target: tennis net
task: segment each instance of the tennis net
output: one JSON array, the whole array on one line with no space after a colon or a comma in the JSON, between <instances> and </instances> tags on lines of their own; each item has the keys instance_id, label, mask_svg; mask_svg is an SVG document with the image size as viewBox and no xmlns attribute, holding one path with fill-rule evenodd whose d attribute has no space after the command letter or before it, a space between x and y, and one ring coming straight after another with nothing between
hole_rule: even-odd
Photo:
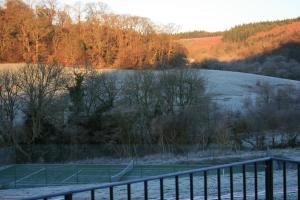
<instances>
[{"instance_id":1,"label":"tennis net","mask_svg":"<svg viewBox=\"0 0 300 200\"><path fill-rule=\"evenodd\" d=\"M112 176L111 177L111 181L114 182L120 181L122 178L124 176L129 173L129 172L133 170L134 166L134 160L131 160L129 164L127 165L125 169L124 169L118 173Z\"/></svg>"}]
</instances>

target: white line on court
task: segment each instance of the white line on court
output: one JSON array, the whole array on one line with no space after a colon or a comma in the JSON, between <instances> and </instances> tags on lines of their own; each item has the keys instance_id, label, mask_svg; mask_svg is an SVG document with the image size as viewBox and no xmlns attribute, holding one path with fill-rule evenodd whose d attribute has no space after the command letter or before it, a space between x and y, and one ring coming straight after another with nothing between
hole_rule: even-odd
<instances>
[{"instance_id":1,"label":"white line on court","mask_svg":"<svg viewBox=\"0 0 300 200\"><path fill-rule=\"evenodd\" d=\"M39 173L45 170L45 168L43 168L37 171L32 173L25 176L20 179L16 180L16 184L17 183L27 178L29 178L29 177Z\"/></svg>"},{"instance_id":2,"label":"white line on court","mask_svg":"<svg viewBox=\"0 0 300 200\"><path fill-rule=\"evenodd\" d=\"M5 170L9 168L15 166L13 165L6 165L8 166L4 166L0 167L0 172Z\"/></svg>"},{"instance_id":3,"label":"white line on court","mask_svg":"<svg viewBox=\"0 0 300 200\"><path fill-rule=\"evenodd\" d=\"M79 174L82 170L80 170L78 171L65 179L60 183L63 183L75 176Z\"/></svg>"}]
</instances>

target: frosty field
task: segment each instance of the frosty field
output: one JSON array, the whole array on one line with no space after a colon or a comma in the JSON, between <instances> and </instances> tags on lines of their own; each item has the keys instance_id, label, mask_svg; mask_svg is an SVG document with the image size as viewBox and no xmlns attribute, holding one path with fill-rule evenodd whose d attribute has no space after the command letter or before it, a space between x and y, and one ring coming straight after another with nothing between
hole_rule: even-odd
<instances>
[{"instance_id":1,"label":"frosty field","mask_svg":"<svg viewBox=\"0 0 300 200\"><path fill-rule=\"evenodd\" d=\"M275 87L290 86L300 88L300 81L286 79L246 73L217 70L195 69L189 69L200 75L206 80L207 84L207 91L211 96L214 101L223 108L226 109L238 110L242 108L244 100L248 98L255 100L256 92L255 88L258 83L266 82ZM99 72L104 73L115 73L121 81L126 75L136 71L134 70L104 69L100 69ZM23 65L21 64L0 64L0 71L4 69L17 69ZM68 68L68 71L72 72L73 68ZM159 73L159 70L154 70L155 72Z\"/></svg>"}]
</instances>

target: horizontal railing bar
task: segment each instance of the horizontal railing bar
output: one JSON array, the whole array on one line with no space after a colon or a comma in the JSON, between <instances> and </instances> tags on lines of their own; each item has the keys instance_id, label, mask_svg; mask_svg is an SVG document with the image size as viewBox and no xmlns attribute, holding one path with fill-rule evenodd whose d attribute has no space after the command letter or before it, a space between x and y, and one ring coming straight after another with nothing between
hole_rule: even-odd
<instances>
[{"instance_id":1,"label":"horizontal railing bar","mask_svg":"<svg viewBox=\"0 0 300 200\"><path fill-rule=\"evenodd\" d=\"M71 190L63 192L55 193L47 195L35 196L37 197L22 198L22 200L32 200L62 196L69 193L76 193L87 192L87 191L103 189L113 187L122 186L124 185L138 183L146 181L160 180L162 178L164 179L173 177L178 176L187 175L193 173L197 173L207 171L220 169L227 168L235 166L237 166L245 164L245 165L250 164L272 160L272 158L270 157L266 157L262 158L245 161L243 161L226 164L208 167L190 170L188 170L180 172L171 173L163 175L153 176L145 178L138 179L119 182L106 184L101 185L92 187L74 190Z\"/></svg>"},{"instance_id":2,"label":"horizontal railing bar","mask_svg":"<svg viewBox=\"0 0 300 200\"><path fill-rule=\"evenodd\" d=\"M300 160L293 160L284 158L276 157L272 157L272 160L283 162L291 163L296 164L300 164Z\"/></svg>"},{"instance_id":3,"label":"horizontal railing bar","mask_svg":"<svg viewBox=\"0 0 300 200\"><path fill-rule=\"evenodd\" d=\"M32 166L39 165L37 166L42 165L56 165L60 166L61 165L66 166L64 165L68 166L79 165L77 166L84 165L88 165L92 166L94 165L98 166L96 165L107 166L118 166L122 165L126 166L126 164L123 164L125 163L118 165L120 164L100 164L92 163L88 164L80 163L14 163L16 164L11 164L12 166L15 165L30 165Z\"/></svg>"}]
</instances>

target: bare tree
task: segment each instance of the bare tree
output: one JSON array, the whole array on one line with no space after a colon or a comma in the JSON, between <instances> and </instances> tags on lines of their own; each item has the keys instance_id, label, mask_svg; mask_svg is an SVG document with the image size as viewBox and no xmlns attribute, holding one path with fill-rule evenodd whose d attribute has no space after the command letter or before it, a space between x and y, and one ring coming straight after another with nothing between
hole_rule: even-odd
<instances>
[{"instance_id":1,"label":"bare tree","mask_svg":"<svg viewBox=\"0 0 300 200\"><path fill-rule=\"evenodd\" d=\"M20 109L20 93L21 91L19 85L18 73L15 71L1 71L0 74L0 134L4 137L2 142L5 142L5 145L13 145L20 152L27 157L29 157L28 153L22 148L19 144L18 136L16 128L16 117Z\"/></svg>"},{"instance_id":2,"label":"bare tree","mask_svg":"<svg viewBox=\"0 0 300 200\"><path fill-rule=\"evenodd\" d=\"M17 73L12 71L1 71L0 74L0 122L1 120L0 126L0 130L3 129L0 132L5 133L6 137L8 140L8 142L16 142L15 132L13 130L15 120L19 107L19 101L20 89L18 86L19 82L17 77Z\"/></svg>"},{"instance_id":3,"label":"bare tree","mask_svg":"<svg viewBox=\"0 0 300 200\"><path fill-rule=\"evenodd\" d=\"M89 116L92 113L97 111L104 111L108 109L113 107L115 101L119 90L117 83L117 79L116 75L103 72L104 73L102 73L93 72L88 75L84 84L84 102L86 114Z\"/></svg>"},{"instance_id":4,"label":"bare tree","mask_svg":"<svg viewBox=\"0 0 300 200\"><path fill-rule=\"evenodd\" d=\"M19 75L20 79L20 87L22 90L22 101L24 105L23 109L31 125L31 133L29 141L33 143L41 134L43 121L47 119L48 112L53 112L55 108L52 108L54 99L66 89L66 76L63 69L59 66L55 65L51 65L39 64L35 65L31 64L28 64L22 68Z\"/></svg>"},{"instance_id":5,"label":"bare tree","mask_svg":"<svg viewBox=\"0 0 300 200\"><path fill-rule=\"evenodd\" d=\"M153 142L153 138L150 131L150 124L151 120L155 114L155 109L158 104L158 88L157 90L158 84L158 80L155 73L151 71L145 70L141 70L143 71L138 71L128 75L125 78L122 89L122 95L126 104L126 110L131 112L133 116L134 120L133 130L132 131L136 138L140 138L142 143L147 143L151 144Z\"/></svg>"},{"instance_id":6,"label":"bare tree","mask_svg":"<svg viewBox=\"0 0 300 200\"><path fill-rule=\"evenodd\" d=\"M202 104L206 104L208 96L205 93L205 82L203 78L199 74L194 71L182 69L177 70L168 70L163 72L160 76L160 92L164 106L162 107L166 108L165 112L174 112L179 110L183 110L189 106L196 106Z\"/></svg>"},{"instance_id":7,"label":"bare tree","mask_svg":"<svg viewBox=\"0 0 300 200\"><path fill-rule=\"evenodd\" d=\"M125 77L125 79L122 90L123 90L123 95L126 101L133 106L137 108L136 109L142 111L140 112L148 113L152 111L158 100L157 88L158 86L157 77L156 79L155 73L147 70L141 70L143 71L138 71Z\"/></svg>"}]
</instances>

